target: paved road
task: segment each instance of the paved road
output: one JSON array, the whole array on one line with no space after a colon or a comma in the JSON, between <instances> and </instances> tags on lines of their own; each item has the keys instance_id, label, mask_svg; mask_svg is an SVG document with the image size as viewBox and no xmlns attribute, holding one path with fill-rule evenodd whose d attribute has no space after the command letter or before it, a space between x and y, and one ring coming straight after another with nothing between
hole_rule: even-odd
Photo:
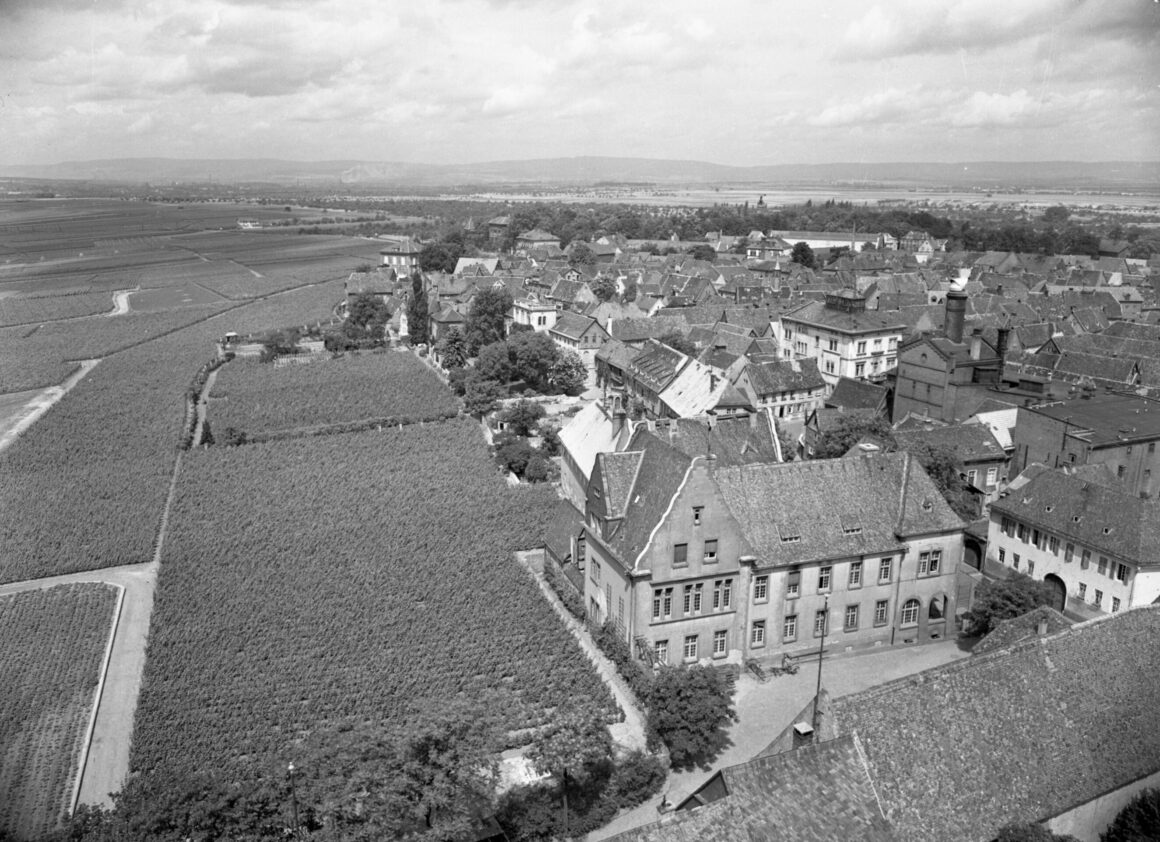
<instances>
[{"instance_id":1,"label":"paved road","mask_svg":"<svg viewBox=\"0 0 1160 842\"><path fill-rule=\"evenodd\" d=\"M817 678L816 661L804 664L797 675L772 678L763 684L744 672L738 682L735 700L739 721L730 728L731 743L714 762L711 769L671 773L666 785L669 800L677 804L706 782L714 770L749 761L795 720L795 716L813 699ZM896 648L828 659L823 665L822 685L834 698L858 692L889 681L968 656L953 640L918 647ZM588 842L606 839L623 831L656 821L658 797L617 817L612 823L587 835Z\"/></svg>"}]
</instances>

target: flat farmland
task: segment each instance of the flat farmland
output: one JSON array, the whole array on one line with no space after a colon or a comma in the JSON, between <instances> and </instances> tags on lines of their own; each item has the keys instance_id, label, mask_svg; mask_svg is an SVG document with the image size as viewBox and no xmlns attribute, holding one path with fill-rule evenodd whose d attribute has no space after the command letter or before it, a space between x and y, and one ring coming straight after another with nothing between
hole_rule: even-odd
<instances>
[{"instance_id":1,"label":"flat farmland","mask_svg":"<svg viewBox=\"0 0 1160 842\"><path fill-rule=\"evenodd\" d=\"M58 826L69 809L80 755L107 642L111 633L118 590L110 585L92 583L66 585L0 597L0 833L18 839L38 837Z\"/></svg>"},{"instance_id":2,"label":"flat farmland","mask_svg":"<svg viewBox=\"0 0 1160 842\"><path fill-rule=\"evenodd\" d=\"M141 313L164 312L183 307L219 304L226 301L223 296L197 283L184 284L137 291L130 296L129 305L132 311Z\"/></svg>"},{"instance_id":3,"label":"flat farmland","mask_svg":"<svg viewBox=\"0 0 1160 842\"><path fill-rule=\"evenodd\" d=\"M248 435L378 419L434 420L456 416L461 403L426 365L406 351L386 351L333 358L324 357L312 363L277 367L250 359L236 359L219 370L211 395L208 417L217 433L231 427Z\"/></svg>"},{"instance_id":4,"label":"flat farmland","mask_svg":"<svg viewBox=\"0 0 1160 842\"><path fill-rule=\"evenodd\" d=\"M477 423L465 419L390 430L191 451L185 457L161 565L146 670L133 741L132 769L142 772L215 770L225 776L246 769L268 774L284 768L299 742L318 728L352 720L390 719L399 722L453 698L484 708L489 690L502 695L486 712L499 715L511 731L544 723L560 703L577 696L599 700L610 719L619 715L606 687L511 551L540 545L544 520L556 497L549 488L509 488L495 469Z\"/></svg>"}]
</instances>

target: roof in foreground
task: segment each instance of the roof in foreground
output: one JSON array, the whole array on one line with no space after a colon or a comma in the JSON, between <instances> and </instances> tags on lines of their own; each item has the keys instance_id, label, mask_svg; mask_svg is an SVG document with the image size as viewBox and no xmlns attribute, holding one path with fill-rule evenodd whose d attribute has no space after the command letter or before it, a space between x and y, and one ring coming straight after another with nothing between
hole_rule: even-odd
<instances>
[{"instance_id":1,"label":"roof in foreground","mask_svg":"<svg viewBox=\"0 0 1160 842\"><path fill-rule=\"evenodd\" d=\"M899 840L949 839L984 842L995 837L1000 826L1013 821L1035 821L1055 816L1160 769L1160 646L1160 606L1145 606L1091 621L1045 637L1032 637L1002 650L966 659L835 700L823 724L823 736L858 734L875 787Z\"/></svg>"}]
</instances>

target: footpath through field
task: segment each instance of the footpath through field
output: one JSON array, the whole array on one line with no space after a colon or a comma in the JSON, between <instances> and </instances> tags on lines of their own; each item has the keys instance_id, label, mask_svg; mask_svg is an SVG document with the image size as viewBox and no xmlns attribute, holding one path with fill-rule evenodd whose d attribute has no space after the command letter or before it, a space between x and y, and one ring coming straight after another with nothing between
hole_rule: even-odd
<instances>
[{"instance_id":1,"label":"footpath through field","mask_svg":"<svg viewBox=\"0 0 1160 842\"><path fill-rule=\"evenodd\" d=\"M646 750L645 718L634 695L611 661L596 646L586 628L571 615L545 580L543 572L543 549L516 553L516 557L536 580L544 596L575 638L613 695L624 714L624 721L609 727L614 743L627 750Z\"/></svg>"},{"instance_id":2,"label":"footpath through field","mask_svg":"<svg viewBox=\"0 0 1160 842\"><path fill-rule=\"evenodd\" d=\"M100 359L82 360L78 369L59 385L28 393L31 397L22 407L6 417L0 419L0 451L4 450L22 433L30 427L54 405L58 402L99 363Z\"/></svg>"}]
</instances>

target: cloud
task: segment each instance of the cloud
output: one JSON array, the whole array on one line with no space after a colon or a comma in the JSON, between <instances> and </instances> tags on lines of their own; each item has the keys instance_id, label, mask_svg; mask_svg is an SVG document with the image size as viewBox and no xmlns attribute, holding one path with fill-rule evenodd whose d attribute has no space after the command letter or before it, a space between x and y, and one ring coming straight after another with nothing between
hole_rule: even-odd
<instances>
[{"instance_id":1,"label":"cloud","mask_svg":"<svg viewBox=\"0 0 1160 842\"><path fill-rule=\"evenodd\" d=\"M130 134L145 134L150 132L154 127L154 120L152 114L145 114L126 127L126 131Z\"/></svg>"},{"instance_id":2,"label":"cloud","mask_svg":"<svg viewBox=\"0 0 1160 842\"><path fill-rule=\"evenodd\" d=\"M890 89L876 93L864 98L843 101L828 106L819 112L804 119L807 124L820 127L837 127L878 123L893 123L902 121L922 109L926 95L919 85L904 89Z\"/></svg>"},{"instance_id":3,"label":"cloud","mask_svg":"<svg viewBox=\"0 0 1160 842\"><path fill-rule=\"evenodd\" d=\"M972 94L963 106L952 108L949 117L950 124L957 127L986 127L1009 126L1024 122L1034 117L1039 108L1039 104L1027 91L1020 89L1009 94L993 93L977 91Z\"/></svg>"}]
</instances>

